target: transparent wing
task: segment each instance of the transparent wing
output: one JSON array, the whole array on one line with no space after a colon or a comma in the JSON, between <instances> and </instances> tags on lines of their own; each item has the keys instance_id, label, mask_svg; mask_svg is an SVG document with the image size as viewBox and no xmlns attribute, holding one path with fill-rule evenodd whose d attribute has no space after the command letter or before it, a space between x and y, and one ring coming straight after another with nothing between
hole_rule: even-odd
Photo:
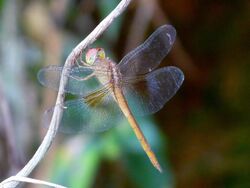
<instances>
[{"instance_id":1,"label":"transparent wing","mask_svg":"<svg viewBox=\"0 0 250 188\"><path fill-rule=\"evenodd\" d=\"M162 60L169 52L170 51L175 40L176 35L176 31L173 26L169 25L165 25L160 27L142 44L132 51L127 54L120 62L118 66L122 75L129 76L148 73L158 66Z\"/></svg>"},{"instance_id":2,"label":"transparent wing","mask_svg":"<svg viewBox=\"0 0 250 188\"><path fill-rule=\"evenodd\" d=\"M106 130L116 125L117 125L118 121L123 117L121 112L112 95L108 87L105 87L100 90L96 91L92 93L86 97L81 99L66 101L64 104L65 107L63 111L63 114L59 128L59 131L65 133L72 134L84 132L92 133L95 132L101 132ZM50 108L45 113L45 118L47 122L51 119L51 116L53 112L54 108Z\"/></svg>"},{"instance_id":3,"label":"transparent wing","mask_svg":"<svg viewBox=\"0 0 250 188\"><path fill-rule=\"evenodd\" d=\"M65 92L77 95L86 95L90 93L91 91L96 90L102 87L102 85L95 76L89 78L85 80L83 79L86 78L92 74L94 69L95 69L96 74L97 72L99 78L104 77L107 75L107 71L105 68L101 67L74 67L69 69L68 80L68 82L65 88ZM44 86L57 90L59 89L60 80L62 73L63 67L57 66L49 66L42 69L38 71L37 77L40 83Z\"/></svg>"},{"instance_id":4,"label":"transparent wing","mask_svg":"<svg viewBox=\"0 0 250 188\"><path fill-rule=\"evenodd\" d=\"M184 76L181 70L176 67L171 66L158 69L144 76L134 78L132 77L124 80L123 87L124 94L126 98L130 108L134 115L145 115L154 113L158 111L163 107L165 103L173 97L178 90L182 84L184 79Z\"/></svg>"}]
</instances>

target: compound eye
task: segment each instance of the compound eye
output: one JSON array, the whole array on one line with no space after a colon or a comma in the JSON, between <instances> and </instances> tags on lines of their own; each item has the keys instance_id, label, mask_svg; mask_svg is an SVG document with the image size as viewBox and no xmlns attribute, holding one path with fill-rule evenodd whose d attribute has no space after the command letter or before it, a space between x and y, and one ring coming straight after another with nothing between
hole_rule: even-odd
<instances>
[{"instance_id":1,"label":"compound eye","mask_svg":"<svg viewBox=\"0 0 250 188\"><path fill-rule=\"evenodd\" d=\"M105 59L105 53L103 49L102 48L98 48L97 57L100 59Z\"/></svg>"},{"instance_id":2,"label":"compound eye","mask_svg":"<svg viewBox=\"0 0 250 188\"><path fill-rule=\"evenodd\" d=\"M86 63L90 65L93 65L95 62L98 56L98 50L94 48L93 49L89 49L86 54L85 59L86 57Z\"/></svg>"}]
</instances>

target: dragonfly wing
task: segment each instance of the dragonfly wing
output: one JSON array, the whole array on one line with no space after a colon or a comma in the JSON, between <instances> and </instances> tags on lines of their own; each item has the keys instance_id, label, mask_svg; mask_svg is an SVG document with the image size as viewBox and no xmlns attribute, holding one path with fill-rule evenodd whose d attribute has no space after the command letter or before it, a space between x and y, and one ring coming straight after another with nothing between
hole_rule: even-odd
<instances>
[{"instance_id":1,"label":"dragonfly wing","mask_svg":"<svg viewBox=\"0 0 250 188\"><path fill-rule=\"evenodd\" d=\"M83 79L87 77L93 73L93 69L90 67L74 67L69 69L67 77L68 77L68 81L65 88L65 92L77 95L88 95L92 91L98 89L102 86L96 77L94 76L88 79L85 80ZM38 71L37 77L40 83L44 86L57 90L59 89L60 80L62 73L63 67L57 66L49 66L42 69ZM104 76L108 73L104 73L106 72L100 70L99 72L99 76L100 78L102 74Z\"/></svg>"},{"instance_id":2,"label":"dragonfly wing","mask_svg":"<svg viewBox=\"0 0 250 188\"><path fill-rule=\"evenodd\" d=\"M74 100L70 100L65 102L61 122L59 127L59 131L65 133L72 134L84 132L89 132L91 133L104 131L116 125L122 116L122 112L121 112L112 95L107 88L102 88L102 89L94 92L89 95L85 98ZM48 121L50 119L53 112L54 108L51 108L45 112L45 117Z\"/></svg>"},{"instance_id":3,"label":"dragonfly wing","mask_svg":"<svg viewBox=\"0 0 250 188\"><path fill-rule=\"evenodd\" d=\"M146 75L140 79L130 79L126 80L123 87L124 93L130 108L135 115L145 115L154 113L158 111L163 107L165 103L173 97L182 84L184 79L183 71L176 67L171 66L158 69Z\"/></svg>"},{"instance_id":4,"label":"dragonfly wing","mask_svg":"<svg viewBox=\"0 0 250 188\"><path fill-rule=\"evenodd\" d=\"M156 30L145 42L132 51L127 54L121 61L118 65L120 69L121 74L128 76L130 76L140 74L144 74L149 72L158 66L164 57L168 54L172 47L175 40L176 35L176 31L173 26L169 25L163 25Z\"/></svg>"}]
</instances>

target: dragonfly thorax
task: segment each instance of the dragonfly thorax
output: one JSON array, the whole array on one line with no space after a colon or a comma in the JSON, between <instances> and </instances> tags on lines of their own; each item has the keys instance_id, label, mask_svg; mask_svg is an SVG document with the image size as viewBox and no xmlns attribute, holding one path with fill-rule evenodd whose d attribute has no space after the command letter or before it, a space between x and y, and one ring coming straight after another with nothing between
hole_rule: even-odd
<instances>
[{"instance_id":1,"label":"dragonfly thorax","mask_svg":"<svg viewBox=\"0 0 250 188\"><path fill-rule=\"evenodd\" d=\"M98 60L94 63L96 63L96 66L100 66L100 68L103 64L103 71L106 72L105 77L102 73L100 77L99 78L98 69L96 74L95 74L98 78L99 81L103 84L109 83L114 86L119 86L121 81L121 74L118 68L117 67L116 63L115 63L111 60L107 58L106 58L102 61Z\"/></svg>"},{"instance_id":2,"label":"dragonfly thorax","mask_svg":"<svg viewBox=\"0 0 250 188\"><path fill-rule=\"evenodd\" d=\"M115 63L114 64L111 60L110 62L110 66L112 71L111 72L111 79L114 85L119 86L121 81L121 74Z\"/></svg>"}]
</instances>

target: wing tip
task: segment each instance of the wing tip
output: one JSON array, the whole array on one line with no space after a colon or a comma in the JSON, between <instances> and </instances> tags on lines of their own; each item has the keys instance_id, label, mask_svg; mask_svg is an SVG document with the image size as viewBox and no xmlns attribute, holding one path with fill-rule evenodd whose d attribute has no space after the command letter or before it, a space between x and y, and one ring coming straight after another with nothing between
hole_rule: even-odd
<instances>
[{"instance_id":1,"label":"wing tip","mask_svg":"<svg viewBox=\"0 0 250 188\"><path fill-rule=\"evenodd\" d=\"M159 28L166 30L167 35L170 41L171 46L175 41L176 37L176 30L172 25L166 24L162 26Z\"/></svg>"},{"instance_id":2,"label":"wing tip","mask_svg":"<svg viewBox=\"0 0 250 188\"><path fill-rule=\"evenodd\" d=\"M175 81L176 85L179 87L183 84L185 77L183 72L180 68L173 66L168 66L168 68L170 71L172 76Z\"/></svg>"}]
</instances>

